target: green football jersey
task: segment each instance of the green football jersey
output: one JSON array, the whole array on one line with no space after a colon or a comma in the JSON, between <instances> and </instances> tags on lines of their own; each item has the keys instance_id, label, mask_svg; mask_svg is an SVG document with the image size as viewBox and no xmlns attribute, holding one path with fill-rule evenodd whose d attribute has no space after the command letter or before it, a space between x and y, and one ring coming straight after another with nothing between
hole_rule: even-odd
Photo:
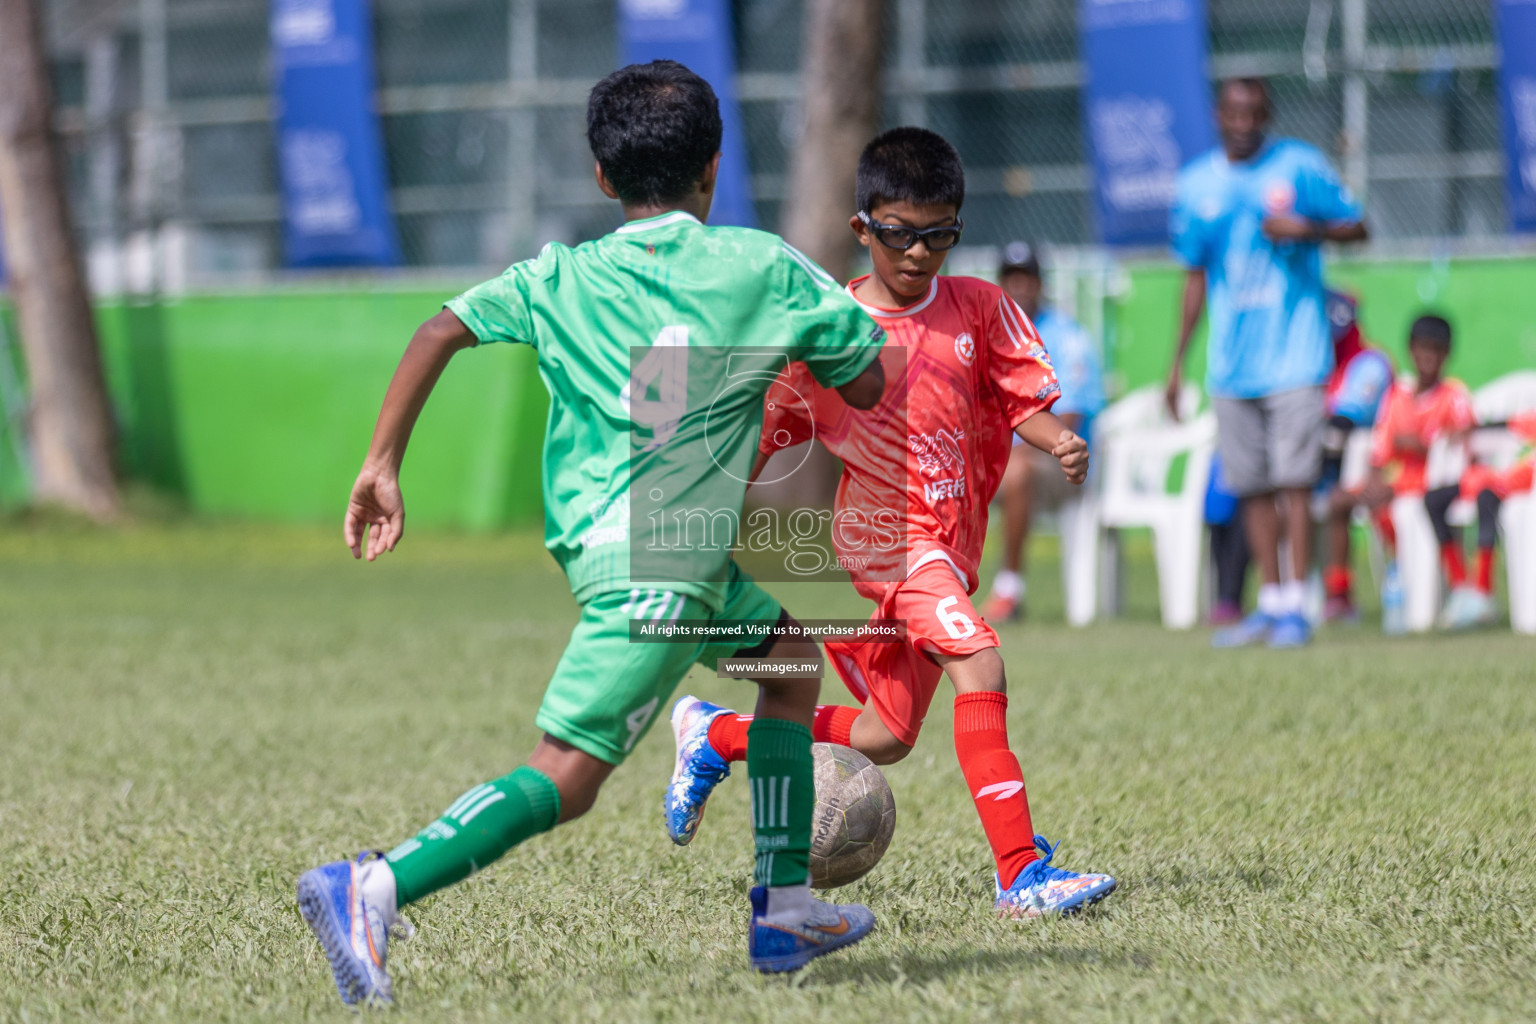
<instances>
[{"instance_id":1,"label":"green football jersey","mask_svg":"<svg viewBox=\"0 0 1536 1024\"><path fill-rule=\"evenodd\" d=\"M757 453L766 390L789 362L804 361L820 385L835 387L852 381L877 357L884 333L826 272L774 234L747 229L707 226L681 211L626 224L603 238L572 248L557 243L445 304L481 342L516 342L534 345L551 402L544 446L542 482L547 546L566 573L576 599L652 582L699 598L717 612L722 605L746 484Z\"/></svg>"}]
</instances>

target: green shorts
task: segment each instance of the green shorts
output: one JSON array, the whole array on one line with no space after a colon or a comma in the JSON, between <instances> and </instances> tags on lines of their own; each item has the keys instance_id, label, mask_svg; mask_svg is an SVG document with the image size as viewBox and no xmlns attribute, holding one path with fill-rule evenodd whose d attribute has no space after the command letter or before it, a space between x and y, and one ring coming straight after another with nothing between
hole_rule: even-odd
<instances>
[{"instance_id":1,"label":"green shorts","mask_svg":"<svg viewBox=\"0 0 1536 1024\"><path fill-rule=\"evenodd\" d=\"M547 733L607 763L618 765L642 738L675 689L695 663L714 669L718 660L735 654L748 644L708 644L688 641L636 642L630 641L630 621L640 619L662 622L683 619L776 622L782 606L732 562L724 610L716 614L696 598L663 590L624 590L599 594L582 606L581 615L545 693L535 724Z\"/></svg>"}]
</instances>

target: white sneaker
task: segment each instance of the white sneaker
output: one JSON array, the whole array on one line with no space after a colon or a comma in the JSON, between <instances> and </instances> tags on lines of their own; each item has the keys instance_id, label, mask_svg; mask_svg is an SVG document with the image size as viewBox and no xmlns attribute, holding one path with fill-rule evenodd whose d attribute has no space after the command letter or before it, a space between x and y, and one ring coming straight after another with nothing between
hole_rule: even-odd
<instances>
[{"instance_id":1,"label":"white sneaker","mask_svg":"<svg viewBox=\"0 0 1536 1024\"><path fill-rule=\"evenodd\" d=\"M1461 631L1491 625L1497 620L1497 608L1492 596L1472 587L1463 586L1453 591L1441 616L1440 623L1442 628L1454 631Z\"/></svg>"}]
</instances>

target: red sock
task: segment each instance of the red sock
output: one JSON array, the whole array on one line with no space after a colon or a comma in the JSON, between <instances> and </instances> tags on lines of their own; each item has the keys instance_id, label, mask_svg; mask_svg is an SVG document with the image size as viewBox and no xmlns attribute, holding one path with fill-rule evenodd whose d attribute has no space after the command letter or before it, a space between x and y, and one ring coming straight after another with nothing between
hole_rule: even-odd
<instances>
[{"instance_id":1,"label":"red sock","mask_svg":"<svg viewBox=\"0 0 1536 1024\"><path fill-rule=\"evenodd\" d=\"M1350 598L1352 591L1352 572L1348 567L1340 565L1332 565L1327 567L1324 574L1325 589L1327 596L1332 597Z\"/></svg>"},{"instance_id":2,"label":"red sock","mask_svg":"<svg viewBox=\"0 0 1536 1024\"><path fill-rule=\"evenodd\" d=\"M1025 867L1038 858L1033 841L1033 832L1020 764L1008 745L1005 715L1008 697L1001 693L982 692L959 695L955 703L955 742L958 759L973 797L996 862L998 876L1004 887L1011 885Z\"/></svg>"},{"instance_id":3,"label":"red sock","mask_svg":"<svg viewBox=\"0 0 1536 1024\"><path fill-rule=\"evenodd\" d=\"M1459 543L1455 541L1450 541L1441 545L1441 560L1451 588L1463 587L1466 582L1466 574L1463 551Z\"/></svg>"},{"instance_id":4,"label":"red sock","mask_svg":"<svg viewBox=\"0 0 1536 1024\"><path fill-rule=\"evenodd\" d=\"M822 742L851 747L851 731L853 723L862 712L862 708L834 705L819 705L816 709L812 730L813 742Z\"/></svg>"},{"instance_id":5,"label":"red sock","mask_svg":"<svg viewBox=\"0 0 1536 1024\"><path fill-rule=\"evenodd\" d=\"M1383 513L1377 516L1376 524L1384 545L1390 554L1395 552L1396 541L1395 532L1395 525L1384 507Z\"/></svg>"},{"instance_id":6,"label":"red sock","mask_svg":"<svg viewBox=\"0 0 1536 1024\"><path fill-rule=\"evenodd\" d=\"M1494 548L1479 548L1476 573L1476 586L1483 594L1492 594L1493 587Z\"/></svg>"},{"instance_id":7,"label":"red sock","mask_svg":"<svg viewBox=\"0 0 1536 1024\"><path fill-rule=\"evenodd\" d=\"M745 762L747 754L747 733L753 719L750 715L723 714L714 719L708 730L708 738L711 745L722 758L729 762ZM831 705L821 705L816 707L812 730L813 741L850 746L852 722L863 712L860 708Z\"/></svg>"},{"instance_id":8,"label":"red sock","mask_svg":"<svg viewBox=\"0 0 1536 1024\"><path fill-rule=\"evenodd\" d=\"M728 713L717 716L710 724L708 731L708 740L716 752L727 762L740 762L746 760L748 741L748 729L753 720L753 716Z\"/></svg>"}]
</instances>

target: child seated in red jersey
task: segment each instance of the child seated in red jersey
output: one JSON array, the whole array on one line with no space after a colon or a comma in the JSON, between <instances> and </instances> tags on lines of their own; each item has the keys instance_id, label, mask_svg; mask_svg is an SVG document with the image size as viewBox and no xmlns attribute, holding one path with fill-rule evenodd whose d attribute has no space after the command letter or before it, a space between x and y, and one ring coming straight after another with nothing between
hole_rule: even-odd
<instances>
[{"instance_id":1,"label":"child seated in red jersey","mask_svg":"<svg viewBox=\"0 0 1536 1024\"><path fill-rule=\"evenodd\" d=\"M1453 443L1462 443L1475 422L1470 394L1462 382L1442 375L1452 347L1452 328L1446 320L1433 314L1418 317L1410 327L1409 351L1415 370L1415 379L1397 381L1386 395L1373 432L1372 477L1365 490L1365 501L1373 508L1381 508L1396 495L1426 495L1429 450L1441 437L1449 438ZM1467 579L1461 547L1433 502L1427 503L1440 545L1444 570L1453 589L1463 587Z\"/></svg>"},{"instance_id":2,"label":"child seated in red jersey","mask_svg":"<svg viewBox=\"0 0 1536 1024\"><path fill-rule=\"evenodd\" d=\"M1460 557L1460 539L1448 522L1449 508L1459 498L1476 504L1478 523L1476 582L1468 583L1463 570L1461 584L1453 587L1441 616L1441 627L1458 630L1490 625L1498 619L1494 595L1494 557L1498 536L1498 517L1503 501L1512 494L1531 491L1536 473L1536 450L1526 450L1514 465L1502 469L1475 462L1468 467L1458 483L1429 491L1426 495L1426 504L1439 539L1444 543L1448 539L1454 544L1456 557ZM1512 417L1503 426L1528 444L1536 445L1536 410Z\"/></svg>"},{"instance_id":3,"label":"child seated in red jersey","mask_svg":"<svg viewBox=\"0 0 1536 1024\"><path fill-rule=\"evenodd\" d=\"M1049 357L1027 315L997 286L977 279L938 276L949 250L960 240L964 179L958 153L935 132L908 127L886 132L867 145L858 164L857 211L849 223L869 253L874 272L851 282L847 290L888 333L882 359L887 375L886 392L873 410L856 411L795 366L770 389L758 470L772 451L817 437L845 466L836 497L833 540L843 565L857 565L880 547L881 516L898 519L904 537L891 558L874 557L852 575L858 592L878 603L874 618L905 622L903 642L827 642L829 658L863 708L820 706L813 725L814 740L853 746L881 765L896 762L911 752L941 676L947 673L956 689L954 730L957 755L997 865L995 905L1000 916L1014 918L1071 913L1108 895L1117 883L1105 874L1078 874L1049 866L1053 848L1033 832L1021 768L1007 740L1005 678L998 637L972 604L990 502L1007 462L1013 434L1057 458L1071 483L1081 483L1087 473L1087 444L1049 411L1060 392ZM672 711L679 759L666 799L669 834L679 845L691 841L710 791L746 753L749 717L685 696Z\"/></svg>"}]
</instances>

